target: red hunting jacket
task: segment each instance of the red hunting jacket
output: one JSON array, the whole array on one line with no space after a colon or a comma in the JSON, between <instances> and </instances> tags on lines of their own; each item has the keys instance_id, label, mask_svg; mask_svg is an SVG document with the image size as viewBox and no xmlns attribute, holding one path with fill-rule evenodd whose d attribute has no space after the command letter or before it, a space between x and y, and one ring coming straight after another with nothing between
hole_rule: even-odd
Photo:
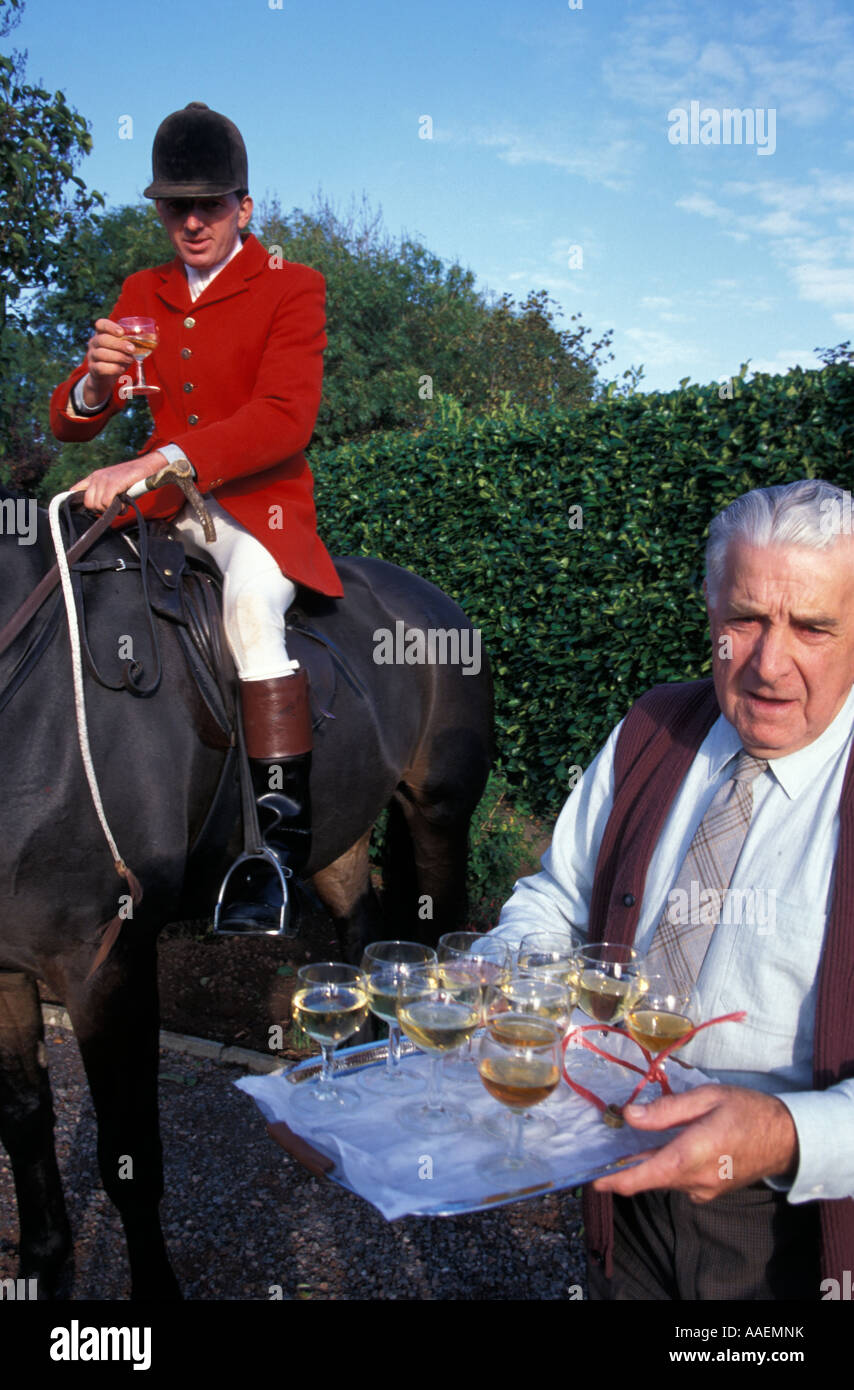
<instances>
[{"instance_id":1,"label":"red hunting jacket","mask_svg":"<svg viewBox=\"0 0 854 1390\"><path fill-rule=\"evenodd\" d=\"M297 263L269 264L268 254L253 235L193 304L181 258L127 278L110 319L139 314L157 320L160 344L145 362L146 381L162 390L149 398L155 428L142 453L172 442L181 448L196 470L199 491L214 494L217 501L274 555L284 574L297 583L338 598L343 592L331 558L317 535L312 476L303 452L311 437L321 399L325 285L321 274ZM86 372L85 361L52 393L51 426L57 439L84 442L96 436L110 417L124 407L117 382L110 405L97 417L77 418L68 413L69 391ZM147 516L166 518L175 516L185 500L177 488L168 486L142 498L138 504Z\"/></svg>"}]
</instances>

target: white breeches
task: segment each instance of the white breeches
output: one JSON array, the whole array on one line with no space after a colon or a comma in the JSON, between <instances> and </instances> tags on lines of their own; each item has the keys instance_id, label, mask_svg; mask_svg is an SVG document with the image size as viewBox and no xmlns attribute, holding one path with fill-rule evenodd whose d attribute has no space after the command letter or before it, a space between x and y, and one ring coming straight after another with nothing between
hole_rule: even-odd
<instances>
[{"instance_id":1,"label":"white breeches","mask_svg":"<svg viewBox=\"0 0 854 1390\"><path fill-rule=\"evenodd\" d=\"M206 542L201 525L187 503L171 524L189 552L213 560L223 576L223 613L225 633L241 680L260 680L293 674L299 663L288 659L285 643L284 614L296 597L296 586L282 574L274 557L235 519L208 495L204 498L215 524L217 536L213 543Z\"/></svg>"}]
</instances>

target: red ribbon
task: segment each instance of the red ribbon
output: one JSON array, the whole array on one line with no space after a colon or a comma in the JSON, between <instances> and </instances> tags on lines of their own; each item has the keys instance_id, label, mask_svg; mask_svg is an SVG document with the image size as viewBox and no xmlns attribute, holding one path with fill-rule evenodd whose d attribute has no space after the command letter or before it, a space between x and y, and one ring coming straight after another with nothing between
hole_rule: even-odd
<instances>
[{"instance_id":1,"label":"red ribbon","mask_svg":"<svg viewBox=\"0 0 854 1390\"><path fill-rule=\"evenodd\" d=\"M686 1045L699 1031L719 1023L741 1021L746 1017L746 1011L739 1011L707 1021L695 1026L687 1033L667 1045L654 1056L624 1030L611 1025L600 1024L580 1025L568 1032L562 1042L562 1070L566 1081L575 1092L602 1112L609 1108L601 1098L572 1079L566 1068L566 1049L578 1037L582 1046L609 1061L638 1073L642 1078L625 1104L631 1104L651 1080L660 1086L663 1094L673 1094L665 1073L661 1070L662 1064L673 1051ZM603 1050L585 1036L589 1032L603 1032L617 1033L624 1038L629 1038L639 1049L647 1063L647 1070Z\"/></svg>"}]
</instances>

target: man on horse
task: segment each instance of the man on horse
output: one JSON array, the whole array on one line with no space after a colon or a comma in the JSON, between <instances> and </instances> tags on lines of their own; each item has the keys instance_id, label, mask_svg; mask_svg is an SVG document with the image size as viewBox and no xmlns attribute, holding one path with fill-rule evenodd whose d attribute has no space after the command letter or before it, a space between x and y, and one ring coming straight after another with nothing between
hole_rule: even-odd
<instances>
[{"instance_id":1,"label":"man on horse","mask_svg":"<svg viewBox=\"0 0 854 1390\"><path fill-rule=\"evenodd\" d=\"M146 515L170 520L189 551L204 551L224 577L224 625L239 676L246 735L256 793L276 819L265 840L296 873L308 860L310 845L309 767L312 738L306 673L287 657L283 619L299 584L334 598L342 595L341 583L316 529L312 478L303 451L310 440L321 398L325 284L319 272L269 255L247 228L252 212L245 145L235 124L202 103L194 102L162 121L153 144L153 178L147 190L177 254L172 262L129 276L109 317L97 320L85 359L52 395L50 424L59 440L90 440L125 403L133 360L132 344L117 320L144 315L158 324L158 346L148 365L154 429L140 457L97 470L76 485L89 509L104 510L118 494L177 460L187 459L216 522L217 539L211 544L177 488L170 486L146 495L139 504Z\"/></svg>"}]
</instances>

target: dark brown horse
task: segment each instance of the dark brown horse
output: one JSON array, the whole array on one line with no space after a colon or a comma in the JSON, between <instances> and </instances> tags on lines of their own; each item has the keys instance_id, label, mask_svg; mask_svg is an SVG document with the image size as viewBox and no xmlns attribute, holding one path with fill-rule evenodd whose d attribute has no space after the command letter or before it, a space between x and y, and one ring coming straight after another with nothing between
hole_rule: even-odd
<instances>
[{"instance_id":1,"label":"dark brown horse","mask_svg":"<svg viewBox=\"0 0 854 1390\"><path fill-rule=\"evenodd\" d=\"M120 1212L127 1237L134 1298L177 1296L157 1216L163 1178L157 1109L158 1017L155 952L159 928L191 909L210 910L233 843L238 804L234 777L205 853L191 855L214 799L226 755L200 735L198 696L173 624L157 621L163 678L147 697L85 681L90 737L105 810L120 851L143 887L142 901L131 907L127 884L117 877L84 777L73 710L66 623L49 601L0 660L4 796L0 805L0 1138L12 1161L20 1211L20 1276L37 1278L43 1297L58 1289L72 1243L53 1145L53 1114L36 981L41 977L66 1004L77 1036L97 1114L99 1164L104 1186ZM462 611L435 587L407 571L370 559L338 560L345 596L341 601L301 595L303 619L339 649L334 707L316 729L312 769L313 851L306 873L337 923L344 951L354 956L365 938L382 933L370 887L368 849L372 825L382 809L389 806L387 896L394 915L394 934L433 938L458 922L464 903L468 824L486 782L491 754L491 683L486 660ZM110 570L84 577L87 625L99 664L116 664L138 597L138 577ZM0 537L0 627L16 610L46 568L46 516L39 512L37 545L5 530ZM109 957L90 975L101 925L118 914L126 917ZM125 541L112 532L89 558L127 557ZM19 662L28 651L36 660L22 682Z\"/></svg>"}]
</instances>

